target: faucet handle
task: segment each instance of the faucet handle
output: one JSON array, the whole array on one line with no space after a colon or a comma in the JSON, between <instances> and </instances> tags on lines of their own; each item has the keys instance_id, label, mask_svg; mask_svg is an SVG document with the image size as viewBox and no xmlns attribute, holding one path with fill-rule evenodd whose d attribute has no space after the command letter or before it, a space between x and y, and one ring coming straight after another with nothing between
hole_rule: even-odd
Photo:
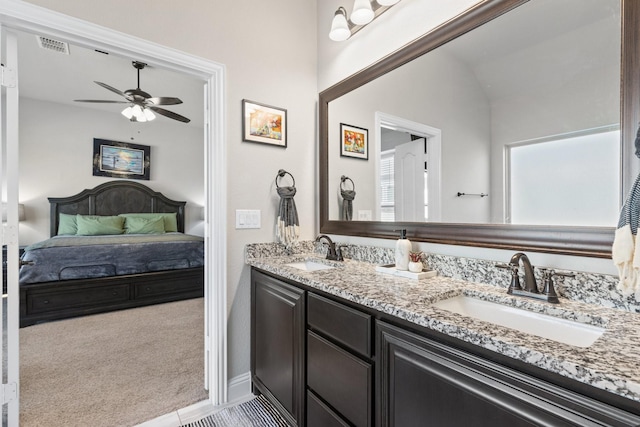
<instances>
[{"instance_id":1,"label":"faucet handle","mask_svg":"<svg viewBox=\"0 0 640 427\"><path fill-rule=\"evenodd\" d=\"M555 287L553 284L553 276L571 277L575 277L575 274L571 273L566 273L549 268L545 269L542 269L542 278L544 285L544 290L541 292L547 296L547 301L557 303L559 302Z\"/></svg>"},{"instance_id":2,"label":"faucet handle","mask_svg":"<svg viewBox=\"0 0 640 427\"><path fill-rule=\"evenodd\" d=\"M554 276L573 277L575 276L575 274L569 273L559 272L553 269L541 269L543 276L543 293L546 297L546 300L553 303L557 303L559 302L557 294L554 287L553 278Z\"/></svg>"},{"instance_id":3,"label":"faucet handle","mask_svg":"<svg viewBox=\"0 0 640 427\"><path fill-rule=\"evenodd\" d=\"M509 264L497 263L496 267L504 269L510 269L512 277L510 285L507 291L508 294L512 294L513 290L522 290L520 283L518 272L520 267L516 264Z\"/></svg>"},{"instance_id":4,"label":"faucet handle","mask_svg":"<svg viewBox=\"0 0 640 427\"><path fill-rule=\"evenodd\" d=\"M543 277L543 289L542 294L546 295L548 302L558 302L558 298L553 282L553 277L556 271L552 269L541 269Z\"/></svg>"}]
</instances>

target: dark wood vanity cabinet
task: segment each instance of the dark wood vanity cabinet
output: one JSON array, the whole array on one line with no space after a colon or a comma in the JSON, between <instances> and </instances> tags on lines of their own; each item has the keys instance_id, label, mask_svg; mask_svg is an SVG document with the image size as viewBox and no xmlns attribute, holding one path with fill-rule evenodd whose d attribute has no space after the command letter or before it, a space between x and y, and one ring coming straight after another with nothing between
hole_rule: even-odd
<instances>
[{"instance_id":1,"label":"dark wood vanity cabinet","mask_svg":"<svg viewBox=\"0 0 640 427\"><path fill-rule=\"evenodd\" d=\"M536 377L525 366L522 373L505 360L506 366L497 361L502 359L469 345L456 345L456 340L400 322L397 318L317 292L313 289L277 278L252 269L251 370L254 392L264 394L293 426L320 427L392 427L435 426L439 427L602 426L640 426L640 409L621 409L634 404L622 399L563 378ZM608 395L601 401L597 396Z\"/></svg>"},{"instance_id":2,"label":"dark wood vanity cabinet","mask_svg":"<svg viewBox=\"0 0 640 427\"><path fill-rule=\"evenodd\" d=\"M372 354L373 321L371 316L253 269L251 277L251 327L251 373L254 392L264 394L292 425L314 427L345 426L368 427L373 425L373 367Z\"/></svg>"},{"instance_id":3,"label":"dark wood vanity cabinet","mask_svg":"<svg viewBox=\"0 0 640 427\"><path fill-rule=\"evenodd\" d=\"M465 426L483 427L508 426L512 427L531 426L561 427L566 426L637 426L640 422L640 417L622 411L555 385L542 381L506 367L453 348L389 324L379 321L376 325L376 333L378 364L376 389L378 393L376 420L376 426L426 426L452 427Z\"/></svg>"},{"instance_id":4,"label":"dark wood vanity cabinet","mask_svg":"<svg viewBox=\"0 0 640 427\"><path fill-rule=\"evenodd\" d=\"M252 269L251 282L251 371L253 391L261 393L269 399L291 425L304 426L305 382L305 338L306 328L305 291Z\"/></svg>"}]
</instances>

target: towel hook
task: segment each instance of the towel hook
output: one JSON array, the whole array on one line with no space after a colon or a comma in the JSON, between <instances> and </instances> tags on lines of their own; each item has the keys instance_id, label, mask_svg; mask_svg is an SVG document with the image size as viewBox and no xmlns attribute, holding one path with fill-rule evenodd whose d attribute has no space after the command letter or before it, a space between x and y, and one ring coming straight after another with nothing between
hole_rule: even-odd
<instances>
[{"instance_id":1,"label":"towel hook","mask_svg":"<svg viewBox=\"0 0 640 427\"><path fill-rule=\"evenodd\" d=\"M340 189L343 190L343 184L344 184L346 180L349 180L351 182L352 186L352 190L355 191L355 184L352 179L344 175L342 175L340 179L341 179Z\"/></svg>"},{"instance_id":2,"label":"towel hook","mask_svg":"<svg viewBox=\"0 0 640 427\"><path fill-rule=\"evenodd\" d=\"M289 175L291 178L293 182L292 186L295 187L295 179L292 174L287 171L283 170L285 169L280 169L278 172L276 177L275 180L276 187L279 188L278 182L278 178L282 178L286 175Z\"/></svg>"}]
</instances>

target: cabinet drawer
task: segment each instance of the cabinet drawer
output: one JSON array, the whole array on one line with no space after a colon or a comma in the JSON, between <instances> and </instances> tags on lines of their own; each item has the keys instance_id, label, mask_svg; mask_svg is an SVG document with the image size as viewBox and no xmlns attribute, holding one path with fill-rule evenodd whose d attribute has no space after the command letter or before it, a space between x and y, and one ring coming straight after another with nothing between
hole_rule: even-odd
<instances>
[{"instance_id":1,"label":"cabinet drawer","mask_svg":"<svg viewBox=\"0 0 640 427\"><path fill-rule=\"evenodd\" d=\"M349 427L349 424L344 421L341 417L334 412L319 399L317 397L313 392L307 390L307 427Z\"/></svg>"},{"instance_id":2,"label":"cabinet drawer","mask_svg":"<svg viewBox=\"0 0 640 427\"><path fill-rule=\"evenodd\" d=\"M169 294L191 290L197 291L197 290L202 288L202 282L198 280L199 281L184 281L152 282L137 284L134 285L134 294L135 298L142 298Z\"/></svg>"},{"instance_id":3,"label":"cabinet drawer","mask_svg":"<svg viewBox=\"0 0 640 427\"><path fill-rule=\"evenodd\" d=\"M320 332L339 343L348 347L358 353L371 358L371 338L372 334L371 323L372 325L371 316L323 297L309 293L308 298L308 324L310 328Z\"/></svg>"},{"instance_id":4,"label":"cabinet drawer","mask_svg":"<svg viewBox=\"0 0 640 427\"><path fill-rule=\"evenodd\" d=\"M330 405L351 423L357 427L370 426L372 417L372 366L368 363L340 348L311 331L308 331L307 348L307 381L308 387Z\"/></svg>"},{"instance_id":5,"label":"cabinet drawer","mask_svg":"<svg viewBox=\"0 0 640 427\"><path fill-rule=\"evenodd\" d=\"M30 312L37 313L43 313L54 310L95 306L97 304L101 304L127 301L129 298L129 285L123 285L104 287L91 287L52 293L35 293L29 296L27 302Z\"/></svg>"}]
</instances>

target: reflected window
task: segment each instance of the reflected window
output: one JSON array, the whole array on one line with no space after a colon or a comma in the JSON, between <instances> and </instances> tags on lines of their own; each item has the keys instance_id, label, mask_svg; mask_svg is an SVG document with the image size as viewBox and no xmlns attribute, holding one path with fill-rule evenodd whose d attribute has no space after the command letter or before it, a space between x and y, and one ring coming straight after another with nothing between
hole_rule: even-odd
<instances>
[{"instance_id":1,"label":"reflected window","mask_svg":"<svg viewBox=\"0 0 640 427\"><path fill-rule=\"evenodd\" d=\"M509 214L506 222L516 224L613 226L617 224L620 202L621 181L620 132L617 126L610 126L514 144L507 147L508 188L507 199Z\"/></svg>"},{"instance_id":2,"label":"reflected window","mask_svg":"<svg viewBox=\"0 0 640 427\"><path fill-rule=\"evenodd\" d=\"M380 221L395 221L395 209L394 186L394 156L395 150L386 150L381 153L380 170L380 192L381 196L380 201Z\"/></svg>"}]
</instances>

